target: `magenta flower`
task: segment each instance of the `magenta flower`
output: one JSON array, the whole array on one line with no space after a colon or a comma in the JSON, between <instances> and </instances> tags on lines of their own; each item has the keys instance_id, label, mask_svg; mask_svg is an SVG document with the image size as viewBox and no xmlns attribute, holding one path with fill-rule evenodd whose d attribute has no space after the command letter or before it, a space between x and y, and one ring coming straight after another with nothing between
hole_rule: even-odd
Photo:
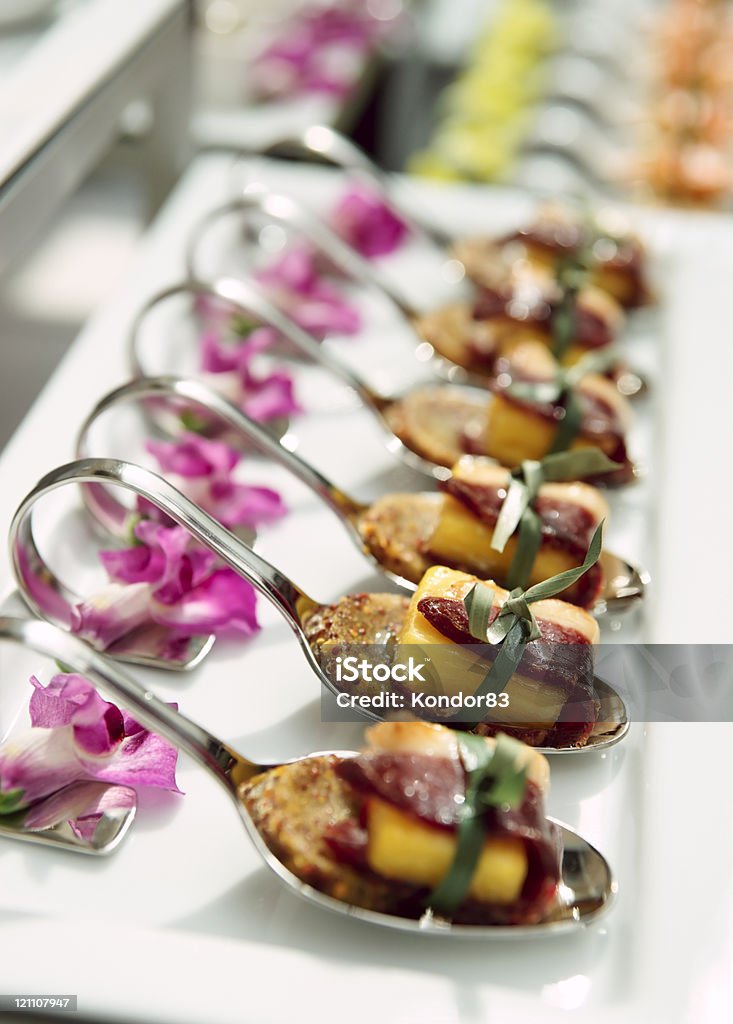
<instances>
[{"instance_id":1,"label":"magenta flower","mask_svg":"<svg viewBox=\"0 0 733 1024\"><path fill-rule=\"evenodd\" d=\"M33 676L30 681L34 689L29 706L31 728L0 745L0 815L32 808L26 822L30 828L46 828L65 817L76 822L78 834L89 834L107 806L129 807L131 797L128 787L149 786L180 793L175 778L177 751L164 740L145 729L115 705L104 700L88 680L76 674L58 674L45 687ZM115 784L111 791L89 788L91 782Z\"/></svg>"},{"instance_id":2,"label":"magenta flower","mask_svg":"<svg viewBox=\"0 0 733 1024\"><path fill-rule=\"evenodd\" d=\"M245 368L249 368L254 359L273 345L278 334L270 327L253 327L238 335L232 340L220 340L220 334L212 330L207 331L202 338L201 367L203 371L215 374L235 371L240 372ZM224 328L228 323L235 327L238 319L229 317L228 321L220 321L217 326Z\"/></svg>"},{"instance_id":3,"label":"magenta flower","mask_svg":"<svg viewBox=\"0 0 733 1024\"><path fill-rule=\"evenodd\" d=\"M256 595L251 585L233 570L220 564L215 555L148 501L139 498L137 512L144 517L135 523L133 532L136 543L132 547L99 552L110 582L98 593L72 607L70 626L72 631L103 651L120 642L142 627L153 625L164 627L161 656L171 659L179 658L182 647L191 637L237 633L248 637L259 629L256 614ZM280 518L287 511L279 495L271 489L239 483L231 476L242 456L227 444L190 433L175 441L149 441L147 445L168 480L228 528L251 527Z\"/></svg>"},{"instance_id":4,"label":"magenta flower","mask_svg":"<svg viewBox=\"0 0 733 1024\"><path fill-rule=\"evenodd\" d=\"M293 245L275 262L257 273L258 280L267 287L270 297L275 304L284 311L306 332L321 339L331 333L353 335L361 329L361 321L358 311L348 303L338 289L319 272L316 256L310 247L305 245Z\"/></svg>"},{"instance_id":5,"label":"magenta flower","mask_svg":"<svg viewBox=\"0 0 733 1024\"><path fill-rule=\"evenodd\" d=\"M71 630L96 647L105 649L141 625L151 622L170 628L173 638L181 639L212 633L236 633L247 637L259 629L256 614L254 588L230 568L219 566L215 555L198 544L184 527L166 525L143 519L134 527L134 535L139 543L133 547L101 552L100 556L111 582L96 595L76 605L72 610Z\"/></svg>"},{"instance_id":6,"label":"magenta flower","mask_svg":"<svg viewBox=\"0 0 733 1024\"><path fill-rule=\"evenodd\" d=\"M259 373L252 368L253 358L276 340L275 332L267 328L258 328L244 341L222 341L214 330L205 331L201 340L201 369L206 375L211 374L211 386L258 422L266 423L279 418L286 418L301 410L295 396L293 380L289 374L283 371Z\"/></svg>"},{"instance_id":7,"label":"magenta flower","mask_svg":"<svg viewBox=\"0 0 733 1024\"><path fill-rule=\"evenodd\" d=\"M242 526L250 528L281 518L287 511L279 493L269 488L249 485L237 482L232 477L232 472L241 460L241 454L224 442L207 439L192 433L186 433L177 441L149 441L146 445L147 450L154 455L167 479L188 497L230 529ZM168 523L171 521L153 505L144 499L138 499L138 510L147 517Z\"/></svg>"},{"instance_id":8,"label":"magenta flower","mask_svg":"<svg viewBox=\"0 0 733 1024\"><path fill-rule=\"evenodd\" d=\"M366 188L351 188L337 203L331 218L334 229L345 241L368 259L388 254L400 247L408 233L408 228L404 221L389 207L379 195Z\"/></svg>"},{"instance_id":9,"label":"magenta flower","mask_svg":"<svg viewBox=\"0 0 733 1024\"><path fill-rule=\"evenodd\" d=\"M260 54L251 70L252 87L261 95L271 97L307 93L325 94L343 98L350 92L367 56L380 40L384 32L384 24L362 10L333 5L329 7L315 6L306 9L287 21L283 33Z\"/></svg>"}]
</instances>

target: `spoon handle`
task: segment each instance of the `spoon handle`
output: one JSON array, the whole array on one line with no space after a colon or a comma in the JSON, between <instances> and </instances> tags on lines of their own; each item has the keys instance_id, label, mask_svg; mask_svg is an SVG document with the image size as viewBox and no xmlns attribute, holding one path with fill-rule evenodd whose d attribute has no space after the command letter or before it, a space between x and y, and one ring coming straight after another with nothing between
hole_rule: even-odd
<instances>
[{"instance_id":1,"label":"spoon handle","mask_svg":"<svg viewBox=\"0 0 733 1024\"><path fill-rule=\"evenodd\" d=\"M381 168L359 147L342 134L327 126L313 125L302 131L286 135L272 142L260 152L266 156L301 154L327 162L362 178L381 196L413 231L417 230L438 248L443 249L451 243L452 239L447 233L407 208L397 195L392 175Z\"/></svg>"},{"instance_id":2,"label":"spoon handle","mask_svg":"<svg viewBox=\"0 0 733 1024\"><path fill-rule=\"evenodd\" d=\"M190 276L198 276L196 253L201 241L213 223L222 218L238 212L246 215L255 211L263 214L269 219L297 231L351 279L360 285L373 288L386 296L406 321L416 315L415 311L394 286L388 277L365 259L311 212L288 196L268 192L262 187L253 187L250 191L211 210L194 226L189 237L186 251L187 269Z\"/></svg>"},{"instance_id":3,"label":"spoon handle","mask_svg":"<svg viewBox=\"0 0 733 1024\"><path fill-rule=\"evenodd\" d=\"M390 400L377 392L360 377L269 301L262 293L259 286L227 277L214 282L205 282L191 278L160 291L147 301L135 318L129 332L129 352L133 373L137 376L148 376L141 352L141 328L149 313L158 305L177 295L187 294L218 299L241 314L255 317L262 323L275 329L308 358L342 380L347 385L355 390L367 405L375 410L382 408Z\"/></svg>"},{"instance_id":4,"label":"spoon handle","mask_svg":"<svg viewBox=\"0 0 733 1024\"><path fill-rule=\"evenodd\" d=\"M182 399L186 405L193 404L207 415L213 415L255 446L261 453L279 463L340 515L358 512L362 506L338 488L314 467L279 441L265 428L213 389L199 380L170 376L151 378L138 378L123 385L105 395L87 417L80 430L76 445L76 457L81 460L90 456L90 437L93 426L101 416L111 409L130 402L144 403L146 399L162 399L173 404ZM127 519L128 509L112 497L106 488L91 484L83 489L83 498L92 515L111 532L119 535L121 526Z\"/></svg>"},{"instance_id":5,"label":"spoon handle","mask_svg":"<svg viewBox=\"0 0 733 1024\"><path fill-rule=\"evenodd\" d=\"M235 781L231 774L239 769L238 775L256 774L261 768L244 758L214 736L176 710L84 642L49 623L3 616L0 620L0 639L15 642L52 659L87 677L90 681L115 698L142 724L164 736L196 761L209 769L232 794L235 789Z\"/></svg>"},{"instance_id":6,"label":"spoon handle","mask_svg":"<svg viewBox=\"0 0 733 1024\"><path fill-rule=\"evenodd\" d=\"M32 510L37 501L52 490L70 483L98 483L118 485L150 501L212 551L225 563L255 586L283 615L303 646L307 646L300 622L300 609L315 605L313 601L288 578L160 476L135 464L113 459L89 458L70 463L48 473L25 498L15 513L9 532L10 555L19 587L28 605L38 614L66 626L71 618L65 589L41 556L35 542L32 526Z\"/></svg>"}]
</instances>

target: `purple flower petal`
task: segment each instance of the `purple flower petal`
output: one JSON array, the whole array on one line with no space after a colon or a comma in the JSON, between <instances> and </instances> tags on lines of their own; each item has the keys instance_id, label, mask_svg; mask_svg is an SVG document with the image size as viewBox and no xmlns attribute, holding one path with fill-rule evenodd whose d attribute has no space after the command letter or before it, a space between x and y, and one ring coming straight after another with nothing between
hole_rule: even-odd
<instances>
[{"instance_id":1,"label":"purple flower petal","mask_svg":"<svg viewBox=\"0 0 733 1024\"><path fill-rule=\"evenodd\" d=\"M277 332L268 326L255 329L246 339L223 340L215 330L206 330L201 338L200 347L201 368L203 372L215 374L233 372L241 373L250 366L255 357L270 348L277 339Z\"/></svg>"},{"instance_id":2,"label":"purple flower petal","mask_svg":"<svg viewBox=\"0 0 733 1024\"><path fill-rule=\"evenodd\" d=\"M157 546L150 546L144 543L131 548L117 549L101 551L99 557L107 572L108 577L113 581L129 584L150 582L159 579L165 569L165 558L162 550Z\"/></svg>"},{"instance_id":3,"label":"purple flower petal","mask_svg":"<svg viewBox=\"0 0 733 1024\"><path fill-rule=\"evenodd\" d=\"M278 336L277 332L274 328L267 326L263 326L257 328L250 333L246 340L246 360L251 361L257 355L267 350L273 346L277 340ZM245 354L240 354L240 366L242 360L245 359Z\"/></svg>"},{"instance_id":4,"label":"purple flower petal","mask_svg":"<svg viewBox=\"0 0 733 1024\"><path fill-rule=\"evenodd\" d=\"M54 677L46 688L33 676L30 681L34 689L29 706L32 727L52 728L71 725L74 741L79 751L95 756L106 755L113 751L124 738L124 726L122 714L115 705L103 700L89 681L77 674L66 675L62 674Z\"/></svg>"},{"instance_id":5,"label":"purple flower petal","mask_svg":"<svg viewBox=\"0 0 733 1024\"><path fill-rule=\"evenodd\" d=\"M254 587L227 566L215 571L196 587L182 596L174 603L165 603L158 594L151 604L151 617L156 622L179 631L185 635L193 635L201 633L233 631L249 636L260 629L256 614L256 598Z\"/></svg>"},{"instance_id":6,"label":"purple flower petal","mask_svg":"<svg viewBox=\"0 0 733 1024\"><path fill-rule=\"evenodd\" d=\"M225 345L220 342L217 332L212 330L207 330L201 335L200 348L201 368L204 372L216 374L230 372L238 368L237 359L233 345Z\"/></svg>"},{"instance_id":7,"label":"purple flower petal","mask_svg":"<svg viewBox=\"0 0 733 1024\"><path fill-rule=\"evenodd\" d=\"M68 725L55 728L33 728L5 742L0 749L0 807L3 813L11 813L51 794L60 788L85 777L86 774L77 757L72 728ZM14 802L8 804L2 796L17 793Z\"/></svg>"},{"instance_id":8,"label":"purple flower petal","mask_svg":"<svg viewBox=\"0 0 733 1024\"><path fill-rule=\"evenodd\" d=\"M30 807L24 818L24 828L30 831L42 831L67 821L79 838L91 841L101 818L105 813L128 810L136 806L136 795L134 790L126 786L117 786L95 781L84 781L71 784Z\"/></svg>"},{"instance_id":9,"label":"purple flower petal","mask_svg":"<svg viewBox=\"0 0 733 1024\"><path fill-rule=\"evenodd\" d=\"M251 376L240 404L243 410L252 418L259 422L267 422L280 418L286 418L295 413L300 412L301 408L295 397L293 379L285 372L276 372L255 381Z\"/></svg>"},{"instance_id":10,"label":"purple flower petal","mask_svg":"<svg viewBox=\"0 0 733 1024\"><path fill-rule=\"evenodd\" d=\"M285 23L283 31L257 56L250 71L251 84L256 91L265 96L283 96L298 92L324 93L342 96L350 91L367 55L382 39L386 30L385 23L361 9L314 6L300 11Z\"/></svg>"},{"instance_id":11,"label":"purple flower petal","mask_svg":"<svg viewBox=\"0 0 733 1024\"><path fill-rule=\"evenodd\" d=\"M216 556L196 542L184 528L176 526L169 527L143 519L135 528L135 533L144 544L157 546L160 558L148 558L147 565L158 569L158 578L145 583L110 584L100 593L74 607L72 619L72 630L94 645L105 649L128 634L133 629L150 622L170 628L182 636L191 637L215 631L235 631L249 636L259 628L256 618L254 589L231 569L216 568ZM252 488L224 483L222 494L212 496L225 515L239 520L245 512L259 521L281 515L284 510L278 494L265 488ZM91 751L95 740L91 736L85 743Z\"/></svg>"},{"instance_id":12,"label":"purple flower petal","mask_svg":"<svg viewBox=\"0 0 733 1024\"><path fill-rule=\"evenodd\" d=\"M104 650L131 631L147 621L151 590L150 584L136 583L129 584L111 583L95 595L72 607L70 626L71 631L97 648Z\"/></svg>"},{"instance_id":13,"label":"purple flower petal","mask_svg":"<svg viewBox=\"0 0 733 1024\"><path fill-rule=\"evenodd\" d=\"M125 735L114 763L96 768L94 775L98 780L133 786L149 786L182 793L176 782L175 773L177 762L177 750L165 740L156 734L144 729L131 719L127 719Z\"/></svg>"},{"instance_id":14,"label":"purple flower petal","mask_svg":"<svg viewBox=\"0 0 733 1024\"><path fill-rule=\"evenodd\" d=\"M153 454L164 472L176 474L185 478L207 477L215 474L227 474L239 463L240 455L232 447L223 442L204 438L192 433L185 433L177 441L157 441L151 440L146 443L146 449Z\"/></svg>"},{"instance_id":15,"label":"purple flower petal","mask_svg":"<svg viewBox=\"0 0 733 1024\"><path fill-rule=\"evenodd\" d=\"M301 411L295 396L293 378L283 370L259 375L251 366L254 356L272 345L277 338L276 333L269 328L255 331L246 342L235 344L223 342L211 331L205 333L201 340L201 365L204 372L212 375L211 385L258 422L266 422Z\"/></svg>"},{"instance_id":16,"label":"purple flower petal","mask_svg":"<svg viewBox=\"0 0 733 1024\"><path fill-rule=\"evenodd\" d=\"M287 509L278 493L270 488L252 486L224 481L213 481L210 488L210 506L202 505L209 511L229 530L239 526L255 527L259 524L275 521L287 513Z\"/></svg>"},{"instance_id":17,"label":"purple flower petal","mask_svg":"<svg viewBox=\"0 0 733 1024\"><path fill-rule=\"evenodd\" d=\"M364 188L353 188L341 198L332 215L332 223L338 234L349 244L367 258L372 258L391 253L402 244L408 233L407 225L378 195Z\"/></svg>"},{"instance_id":18,"label":"purple flower petal","mask_svg":"<svg viewBox=\"0 0 733 1024\"><path fill-rule=\"evenodd\" d=\"M148 785L180 792L175 781L177 751L163 739L140 726L133 718L102 698L90 682L80 675L58 674L45 688L34 676L31 680L33 691L29 707L32 728L0 746L0 813L10 813L44 799L76 782L96 780L122 785ZM37 821L60 805L58 803L37 809Z\"/></svg>"},{"instance_id":19,"label":"purple flower petal","mask_svg":"<svg viewBox=\"0 0 733 1024\"><path fill-rule=\"evenodd\" d=\"M76 712L88 699L88 683L82 676L75 674L55 676L45 688L35 676L30 676L30 682L34 690L29 703L29 713L32 727L53 728L70 724Z\"/></svg>"},{"instance_id":20,"label":"purple flower petal","mask_svg":"<svg viewBox=\"0 0 733 1024\"><path fill-rule=\"evenodd\" d=\"M232 479L232 470L240 460L240 454L224 442L208 440L188 433L180 441L166 442L149 442L147 448L155 455L171 482L192 500L230 529L242 526L255 527L258 523L271 521L283 515L286 510L279 495L274 490L238 483ZM138 502L138 511L146 513L149 503ZM156 522L161 523L160 516L154 516Z\"/></svg>"},{"instance_id":21,"label":"purple flower petal","mask_svg":"<svg viewBox=\"0 0 733 1024\"><path fill-rule=\"evenodd\" d=\"M354 334L362 327L359 312L348 303L338 289L318 272L317 256L309 246L291 246L276 262L258 272L258 280L267 286L274 302L285 310L303 330L321 339L330 333Z\"/></svg>"},{"instance_id":22,"label":"purple flower petal","mask_svg":"<svg viewBox=\"0 0 733 1024\"><path fill-rule=\"evenodd\" d=\"M284 288L291 292L304 296L313 294L318 285L319 280L316 268L316 257L313 251L309 246L301 245L291 245L278 259L268 266L258 271L257 278L261 283L279 288Z\"/></svg>"},{"instance_id":23,"label":"purple flower petal","mask_svg":"<svg viewBox=\"0 0 733 1024\"><path fill-rule=\"evenodd\" d=\"M199 545L185 528L177 525L170 527L143 519L135 528L135 536L151 549L158 549L162 560L157 576L150 581L155 585L156 592L164 588L170 593L181 594L205 576L216 563L216 555Z\"/></svg>"},{"instance_id":24,"label":"purple flower petal","mask_svg":"<svg viewBox=\"0 0 733 1024\"><path fill-rule=\"evenodd\" d=\"M342 300L325 301L321 298L315 298L310 300L303 300L290 312L294 320L304 331L318 338L324 338L329 334L336 333L350 335L356 334L361 329L362 321L359 312Z\"/></svg>"},{"instance_id":25,"label":"purple flower petal","mask_svg":"<svg viewBox=\"0 0 733 1024\"><path fill-rule=\"evenodd\" d=\"M123 641L134 630L151 624L168 628L173 646L181 639L214 632L233 631L249 636L259 628L255 611L255 593L249 584L229 569L217 568L217 556L197 542L184 527L144 517L135 524L134 535L138 543L131 548L100 553L112 582L100 593L73 608L71 630L102 650ZM232 479L232 470L241 456L224 443L188 434L179 442L151 442L148 447L160 462L162 470L196 502L230 529L242 525L250 527L281 517L287 511L279 495L271 489L244 484ZM286 400L293 401L287 375L259 379L247 368L247 383L256 395L261 416ZM103 741L94 731L85 741L88 750L96 754Z\"/></svg>"}]
</instances>

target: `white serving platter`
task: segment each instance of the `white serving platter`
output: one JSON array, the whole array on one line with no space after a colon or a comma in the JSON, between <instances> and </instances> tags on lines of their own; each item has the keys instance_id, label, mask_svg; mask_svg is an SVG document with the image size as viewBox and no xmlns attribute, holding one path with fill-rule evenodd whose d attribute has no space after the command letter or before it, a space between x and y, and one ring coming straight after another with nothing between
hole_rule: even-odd
<instances>
[{"instance_id":1,"label":"white serving platter","mask_svg":"<svg viewBox=\"0 0 733 1024\"><path fill-rule=\"evenodd\" d=\"M724 795L731 725L635 724L627 740L602 755L554 760L549 812L581 831L609 857L619 881L618 905L602 923L574 936L541 942L472 944L402 936L320 912L291 896L258 861L223 791L184 758L178 776L186 797L143 797L135 828L113 859L97 861L6 841L0 845L0 986L4 992L78 992L80 1011L93 1019L198 1022L352 1021L458 1022L564 1020L571 1011L581 1021L721 1021L730 1006L733 953L733 820ZM721 218L649 212L634 215L653 250L665 301L660 312L639 318L631 338L654 384L632 436L633 452L654 471L637 489L613 497L612 547L654 571L652 599L643 620L621 624L617 638L662 642L728 642L731 635L725 599L732 554L724 534L731 490L725 472L733 317L729 297L733 226ZM236 175L226 156L205 156L193 165L143 245L133 274L83 332L0 459L0 533L5 533L15 506L46 470L71 459L74 433L97 397L128 377L125 334L135 311L157 288L182 276L185 235L201 213L230 194ZM221 646L198 672L189 676L135 673L209 729L255 757L274 758L356 743L360 727L321 723L318 687L286 626L260 601L262 633L249 643ZM293 425L300 451L337 482L363 496L419 483L384 451L378 431L347 390L327 381L321 371L297 368L302 400L310 411ZM261 533L260 548L318 599L378 584L329 512L282 472L252 458L252 479L280 487L292 510L289 518ZM420 187L421 201L457 232L501 229L529 213L528 199L486 189ZM371 330L333 343L379 382L394 364L405 379L416 376L411 344L383 304L367 299ZM336 196L343 184L333 173L257 163L257 172L277 187L322 203ZM42 540L51 558L71 570L68 541L82 531L70 493L43 516ZM24 698L29 658L3 649L0 734L8 728ZM132 433L105 454L140 456ZM14 588L6 557L0 561L2 594ZM409 254L395 263L395 273L413 275ZM89 582L93 559L76 576L81 586ZM37 672L52 670L38 658Z\"/></svg>"}]
</instances>

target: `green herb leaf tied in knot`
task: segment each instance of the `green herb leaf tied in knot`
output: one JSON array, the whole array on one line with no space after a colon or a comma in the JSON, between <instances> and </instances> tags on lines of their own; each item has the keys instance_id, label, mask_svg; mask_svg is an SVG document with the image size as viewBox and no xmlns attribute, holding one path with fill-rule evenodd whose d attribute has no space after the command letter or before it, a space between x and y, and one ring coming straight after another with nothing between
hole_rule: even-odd
<instances>
[{"instance_id":1,"label":"green herb leaf tied in knot","mask_svg":"<svg viewBox=\"0 0 733 1024\"><path fill-rule=\"evenodd\" d=\"M614 346L606 346L600 351L589 353L568 368L557 365L553 379L538 381L515 381L508 386L507 391L511 397L534 404L541 405L553 404L562 406L562 413L550 452L555 453L567 450L579 432L582 424L583 409L578 392L578 386L584 376L594 373L603 373L618 362L618 353Z\"/></svg>"},{"instance_id":2,"label":"green herb leaf tied in knot","mask_svg":"<svg viewBox=\"0 0 733 1024\"><path fill-rule=\"evenodd\" d=\"M507 582L510 588L526 586L541 543L541 519L533 506L543 483L578 480L588 476L609 472L620 468L620 464L609 459L600 449L588 447L565 452L551 454L539 461L527 459L512 471L509 485L496 522L491 545L494 550L503 552L508 541L519 527L517 546L509 571Z\"/></svg>"},{"instance_id":3,"label":"green herb leaf tied in knot","mask_svg":"<svg viewBox=\"0 0 733 1024\"><path fill-rule=\"evenodd\" d=\"M556 270L556 279L561 291L560 301L551 318L552 349L557 360L562 360L576 334L577 326L577 307L578 295L588 278L588 264L582 249L579 253L561 262Z\"/></svg>"},{"instance_id":4,"label":"green herb leaf tied in knot","mask_svg":"<svg viewBox=\"0 0 733 1024\"><path fill-rule=\"evenodd\" d=\"M523 744L501 733L493 749L483 738L467 734L460 737L458 741L460 755L466 774L466 793L459 824L455 857L447 873L428 899L428 906L435 911L446 914L454 912L467 897L486 836L486 812L491 807L517 807L521 805L526 789L527 776Z\"/></svg>"},{"instance_id":5,"label":"green herb leaf tied in knot","mask_svg":"<svg viewBox=\"0 0 733 1024\"><path fill-rule=\"evenodd\" d=\"M601 553L604 519L595 530L585 558L581 565L553 576L525 590L518 588L512 590L496 617L491 621L494 591L481 581L473 585L463 600L469 622L469 631L474 638L482 642L501 646L486 675L474 694L478 697L490 693L502 693L521 660L526 644L540 637L540 631L530 605L536 602L553 597L574 584L596 563Z\"/></svg>"},{"instance_id":6,"label":"green herb leaf tied in knot","mask_svg":"<svg viewBox=\"0 0 733 1024\"><path fill-rule=\"evenodd\" d=\"M455 857L446 875L428 897L427 906L438 913L451 914L462 904L468 895L486 837L486 813L490 807L516 807L521 805L527 784L524 746L515 740L500 733L493 749L480 737L465 733L458 740L461 759L467 774L465 800L457 831L457 843ZM586 558L581 566L556 575L526 591L517 588L511 592L495 619L491 622L494 592L483 583L475 583L464 599L471 633L477 640L502 645L489 672L476 693L501 692L520 662L525 644L541 635L530 606L537 601L552 597L577 581L600 557L603 522L595 531Z\"/></svg>"}]
</instances>

